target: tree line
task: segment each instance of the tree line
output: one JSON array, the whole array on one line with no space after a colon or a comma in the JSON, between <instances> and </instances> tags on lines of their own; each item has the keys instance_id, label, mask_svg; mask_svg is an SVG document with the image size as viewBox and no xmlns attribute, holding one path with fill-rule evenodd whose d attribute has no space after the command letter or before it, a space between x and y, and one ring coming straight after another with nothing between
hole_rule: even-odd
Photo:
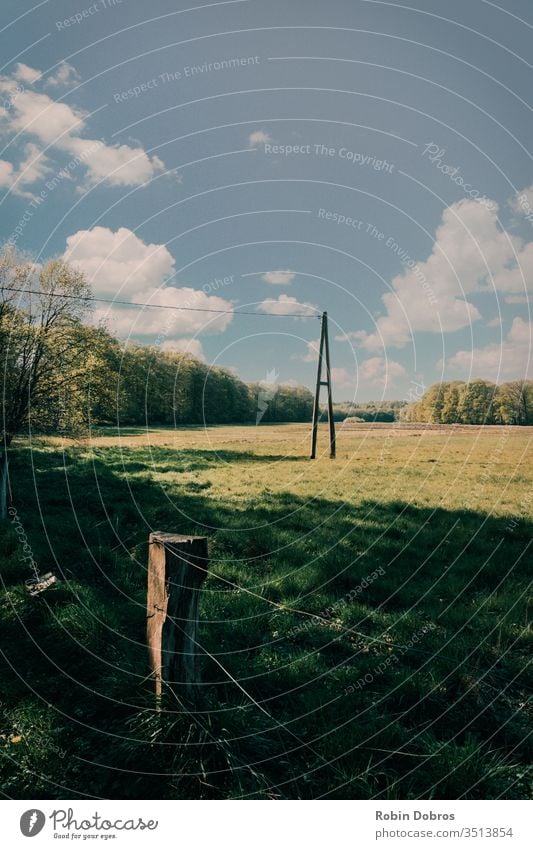
<instances>
[{"instance_id":1,"label":"tree line","mask_svg":"<svg viewBox=\"0 0 533 849\"><path fill-rule=\"evenodd\" d=\"M448 424L456 424L490 425L494 424L515 425L533 425L533 380L515 380L500 384L480 379L476 379L467 382L461 381L440 382L431 386L419 400L407 406L402 412L401 417L403 421Z\"/></svg>"},{"instance_id":2,"label":"tree line","mask_svg":"<svg viewBox=\"0 0 533 849\"><path fill-rule=\"evenodd\" d=\"M104 330L89 330L93 338L97 336L100 349L100 365L91 375L87 385L88 417L95 424L167 425L288 422L310 420L313 397L307 388L262 382L246 384L228 369L208 365L188 353L162 351L155 346L122 345Z\"/></svg>"},{"instance_id":3,"label":"tree line","mask_svg":"<svg viewBox=\"0 0 533 849\"><path fill-rule=\"evenodd\" d=\"M353 423L370 422L393 422L400 419L402 408L406 406L407 402L399 400L393 401L375 402L373 401L356 404L352 402L342 402L333 405L334 417L336 421L344 421L348 420Z\"/></svg>"}]
</instances>

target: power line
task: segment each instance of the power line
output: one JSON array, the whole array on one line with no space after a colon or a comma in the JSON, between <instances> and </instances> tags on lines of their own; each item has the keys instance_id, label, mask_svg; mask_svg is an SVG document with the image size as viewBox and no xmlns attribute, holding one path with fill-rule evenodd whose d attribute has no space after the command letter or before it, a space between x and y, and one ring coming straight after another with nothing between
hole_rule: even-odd
<instances>
[{"instance_id":1,"label":"power line","mask_svg":"<svg viewBox=\"0 0 533 849\"><path fill-rule=\"evenodd\" d=\"M27 294L43 295L47 297L55 297L81 300L91 302L107 303L113 305L119 305L171 310L180 311L193 311L220 314L258 316L262 317L289 318L321 318L321 313L296 313L278 314L253 311L221 310L210 308L206 308L168 305L125 301L114 299L107 299L91 296L75 295L63 293L58 293L44 292L37 290L18 289L9 287L0 287L0 291L9 291Z\"/></svg>"}]
</instances>

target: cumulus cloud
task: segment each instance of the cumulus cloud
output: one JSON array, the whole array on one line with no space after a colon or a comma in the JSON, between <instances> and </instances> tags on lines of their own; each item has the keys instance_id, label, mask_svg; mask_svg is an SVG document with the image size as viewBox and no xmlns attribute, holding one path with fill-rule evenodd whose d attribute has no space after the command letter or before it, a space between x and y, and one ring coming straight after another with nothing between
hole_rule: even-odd
<instances>
[{"instance_id":1,"label":"cumulus cloud","mask_svg":"<svg viewBox=\"0 0 533 849\"><path fill-rule=\"evenodd\" d=\"M507 295L504 299L506 303L511 304L527 304L529 299L526 295Z\"/></svg>"},{"instance_id":2,"label":"cumulus cloud","mask_svg":"<svg viewBox=\"0 0 533 849\"><path fill-rule=\"evenodd\" d=\"M66 261L75 263L85 274L92 287L95 294L120 298L124 294L134 295L151 288L157 289L165 283L174 272L175 260L164 244L147 244L128 228L122 227L115 231L99 225L89 230L80 230L67 238Z\"/></svg>"},{"instance_id":3,"label":"cumulus cloud","mask_svg":"<svg viewBox=\"0 0 533 849\"><path fill-rule=\"evenodd\" d=\"M305 355L295 355L294 358L300 360L304 362L317 362L320 348L320 339L316 339L306 343L306 347L307 349Z\"/></svg>"},{"instance_id":4,"label":"cumulus cloud","mask_svg":"<svg viewBox=\"0 0 533 849\"><path fill-rule=\"evenodd\" d=\"M349 373L344 367L332 367L330 373L332 382L337 389L341 388L354 387L354 375Z\"/></svg>"},{"instance_id":5,"label":"cumulus cloud","mask_svg":"<svg viewBox=\"0 0 533 849\"><path fill-rule=\"evenodd\" d=\"M203 292L187 286L183 287L168 286L158 290L152 288L138 292L135 296L135 302L150 305L139 307L114 304L110 305L101 305L95 310L94 319L97 323L102 320L108 325L111 332L120 338L158 336L161 332L173 336L215 333L224 331L233 318L233 304L219 297L207 295ZM207 310L223 311L218 313L208 313Z\"/></svg>"},{"instance_id":6,"label":"cumulus cloud","mask_svg":"<svg viewBox=\"0 0 533 849\"><path fill-rule=\"evenodd\" d=\"M20 82L32 85L40 79L41 79L42 75L41 71L35 69L23 63L17 63L13 73L13 77Z\"/></svg>"},{"instance_id":7,"label":"cumulus cloud","mask_svg":"<svg viewBox=\"0 0 533 849\"><path fill-rule=\"evenodd\" d=\"M80 109L53 100L46 94L30 90L23 90L17 95L13 97L10 115L9 128L15 132L35 135L42 143L54 145L63 149L67 149L72 136L84 129L87 113ZM0 81L0 90L9 90L8 84Z\"/></svg>"},{"instance_id":8,"label":"cumulus cloud","mask_svg":"<svg viewBox=\"0 0 533 849\"><path fill-rule=\"evenodd\" d=\"M8 161L0 160L0 187L6 187L15 194L22 197L33 199L36 195L28 187L51 172L48 158L43 154L38 146L33 143L29 143L23 147L25 158L15 167Z\"/></svg>"},{"instance_id":9,"label":"cumulus cloud","mask_svg":"<svg viewBox=\"0 0 533 849\"><path fill-rule=\"evenodd\" d=\"M74 85L80 81L80 76L76 69L71 64L64 60L59 66L56 72L48 76L44 85L51 87L66 86Z\"/></svg>"},{"instance_id":10,"label":"cumulus cloud","mask_svg":"<svg viewBox=\"0 0 533 849\"><path fill-rule=\"evenodd\" d=\"M351 331L349 332L345 332L335 336L335 341L339 342L350 343L355 342L359 340L364 331Z\"/></svg>"},{"instance_id":11,"label":"cumulus cloud","mask_svg":"<svg viewBox=\"0 0 533 849\"><path fill-rule=\"evenodd\" d=\"M289 270L277 270L273 271L269 271L262 275L262 279L266 282L273 285L289 285L295 278L295 273Z\"/></svg>"},{"instance_id":12,"label":"cumulus cloud","mask_svg":"<svg viewBox=\"0 0 533 849\"><path fill-rule=\"evenodd\" d=\"M382 392L393 387L396 378L404 378L407 373L403 365L396 361L379 356L375 356L359 363L357 367L357 378L358 382L367 386L378 387ZM330 371L335 390L355 390L356 378L355 372L342 367L333 367Z\"/></svg>"},{"instance_id":13,"label":"cumulus cloud","mask_svg":"<svg viewBox=\"0 0 533 849\"><path fill-rule=\"evenodd\" d=\"M9 162L4 160L0 160L0 186L10 186L13 181L13 174L14 170L13 165Z\"/></svg>"},{"instance_id":14,"label":"cumulus cloud","mask_svg":"<svg viewBox=\"0 0 533 849\"><path fill-rule=\"evenodd\" d=\"M0 92L9 104L9 108L3 108L0 113L4 130L31 136L39 142L78 160L86 170L87 184L92 185L101 181L113 186L138 186L146 183L165 167L163 163L157 156L150 156L141 148L119 143L109 145L100 140L81 137L87 127L88 113L78 107L55 101L48 94L23 87L23 81L29 85L40 80L40 72L19 63L11 77L0 76ZM76 70L70 65L64 62L53 76L49 77L46 85L64 85L76 81Z\"/></svg>"},{"instance_id":15,"label":"cumulus cloud","mask_svg":"<svg viewBox=\"0 0 533 849\"><path fill-rule=\"evenodd\" d=\"M373 385L382 387L385 389L392 384L395 377L404 377L406 374L406 370L399 362L382 357L376 356L368 359L361 363L358 369L358 373L360 380L371 383Z\"/></svg>"},{"instance_id":16,"label":"cumulus cloud","mask_svg":"<svg viewBox=\"0 0 533 849\"><path fill-rule=\"evenodd\" d=\"M251 147L253 147L259 144L267 143L271 141L271 138L269 134L263 130L258 130L253 132L248 136L248 140Z\"/></svg>"},{"instance_id":17,"label":"cumulus cloud","mask_svg":"<svg viewBox=\"0 0 533 849\"><path fill-rule=\"evenodd\" d=\"M277 299L272 298L266 299L258 305L258 310L273 315L303 315L308 316L315 315L319 308L310 304L299 303L296 298L282 293Z\"/></svg>"},{"instance_id":18,"label":"cumulus cloud","mask_svg":"<svg viewBox=\"0 0 533 849\"><path fill-rule=\"evenodd\" d=\"M188 353L200 360L205 360L202 343L197 339L180 338L182 339L167 340L160 346L162 351L171 353L173 352Z\"/></svg>"},{"instance_id":19,"label":"cumulus cloud","mask_svg":"<svg viewBox=\"0 0 533 849\"><path fill-rule=\"evenodd\" d=\"M533 210L533 184L524 188L516 193L509 202L509 204L514 211L524 214L530 214Z\"/></svg>"},{"instance_id":20,"label":"cumulus cloud","mask_svg":"<svg viewBox=\"0 0 533 849\"><path fill-rule=\"evenodd\" d=\"M164 163L156 156L150 156L140 147L136 148L123 144L110 146L96 140L77 138L71 138L67 149L73 154L81 159L86 167L89 182L93 184L103 181L114 186L136 186L145 184L159 171L164 170Z\"/></svg>"},{"instance_id":21,"label":"cumulus cloud","mask_svg":"<svg viewBox=\"0 0 533 849\"><path fill-rule=\"evenodd\" d=\"M533 378L533 371L531 363L531 344L533 336L533 323L527 322L516 316L505 339L498 343L492 343L480 348L459 351L447 360L447 366L451 371L456 372L465 378L481 376L486 379L490 379L496 382L508 379Z\"/></svg>"},{"instance_id":22,"label":"cumulus cloud","mask_svg":"<svg viewBox=\"0 0 533 849\"><path fill-rule=\"evenodd\" d=\"M386 313L378 318L373 332L357 331L352 336L363 348L376 352L385 346L402 347L410 341L414 332L425 331L437 333L456 331L481 318L479 309L467 299L473 293L496 290L507 296L533 289L533 242L526 243L502 230L498 225L496 204L491 208L470 200L463 200L447 208L438 227L432 251L427 260L418 263L407 257L400 247L393 249L404 263L404 271L392 280L392 291L381 297Z\"/></svg>"},{"instance_id":23,"label":"cumulus cloud","mask_svg":"<svg viewBox=\"0 0 533 849\"><path fill-rule=\"evenodd\" d=\"M99 305L94 314L95 322L104 321L118 337L161 335L170 336L193 335L199 332L214 333L223 331L233 318L233 304L220 297L208 295L189 286L169 285L174 273L175 260L164 244L147 244L128 228L120 228L115 232L107 228L98 226L89 230L81 230L67 238L67 248L63 258L84 272L96 296L151 305L141 307L129 306L121 304ZM208 313L204 310L224 311L220 313Z\"/></svg>"}]
</instances>

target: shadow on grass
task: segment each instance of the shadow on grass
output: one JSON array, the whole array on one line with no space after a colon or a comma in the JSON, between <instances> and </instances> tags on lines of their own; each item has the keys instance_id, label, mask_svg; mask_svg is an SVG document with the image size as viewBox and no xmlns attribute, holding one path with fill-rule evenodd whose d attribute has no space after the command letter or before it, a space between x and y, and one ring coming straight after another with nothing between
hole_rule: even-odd
<instances>
[{"instance_id":1,"label":"shadow on grass","mask_svg":"<svg viewBox=\"0 0 533 849\"><path fill-rule=\"evenodd\" d=\"M184 472L198 471L219 466L221 464L229 466L235 465L288 463L301 462L304 456L276 454L262 454L249 451L239 451L227 449L216 450L171 448L154 446L145 450L145 457L143 461L138 461L139 448L95 448L95 456L100 460L105 457L105 465L110 469L132 473L155 471L160 473L173 472L177 473Z\"/></svg>"},{"instance_id":2,"label":"shadow on grass","mask_svg":"<svg viewBox=\"0 0 533 849\"><path fill-rule=\"evenodd\" d=\"M356 506L325 498L306 500L289 493L271 494L239 511L204 494L187 492L177 482L168 500L154 482L124 476L120 448L99 449L93 461L75 452L33 451L19 450L11 464L17 512L40 571L53 569L63 580L41 598L29 599L21 584L32 573L22 561L20 543L13 529L3 530L2 578L7 590L3 600L0 636L4 653L4 792L17 798L64 797L90 795L121 798L229 797L244 792L264 798L368 797L378 795L390 798L523 797L528 752L526 744L527 571L524 555L533 528L524 521L510 531L505 521L470 512L423 509L399 502L366 501ZM186 714L156 714L145 676L146 540L151 529L210 535L211 566L201 603L204 683L196 721ZM252 453L157 449L157 464L206 467L228 455L230 465L273 460ZM263 703L272 720L256 709L251 699ZM301 616L293 609L319 614L320 621ZM246 689L247 697L221 669L219 664Z\"/></svg>"}]
</instances>

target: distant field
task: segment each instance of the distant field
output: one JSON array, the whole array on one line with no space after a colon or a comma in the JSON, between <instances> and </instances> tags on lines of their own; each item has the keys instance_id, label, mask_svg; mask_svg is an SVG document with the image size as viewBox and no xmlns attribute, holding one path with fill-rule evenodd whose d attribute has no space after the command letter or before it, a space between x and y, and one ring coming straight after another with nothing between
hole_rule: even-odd
<instances>
[{"instance_id":1,"label":"distant field","mask_svg":"<svg viewBox=\"0 0 533 849\"><path fill-rule=\"evenodd\" d=\"M516 515L523 504L532 513L533 466L530 453L533 443L533 428L488 426L387 424L337 425L337 459L330 461L326 428L320 430L318 460L308 462L310 429L308 425L228 426L146 430L141 428L129 428L117 435L116 429L99 431L80 443L81 448L112 449L125 459L134 452L145 451L142 468L129 474L155 476L163 487L173 479L173 471L158 462L158 449L204 452L204 463L187 470L181 463L176 470L181 483L196 481L208 486L210 496L243 500L260 494L265 486L279 491L285 488L301 497L337 497L354 504L366 499L382 501L399 498L414 504L488 510L499 515ZM48 444L61 444L60 440L49 439ZM125 461L123 471L129 472Z\"/></svg>"},{"instance_id":2,"label":"distant field","mask_svg":"<svg viewBox=\"0 0 533 849\"><path fill-rule=\"evenodd\" d=\"M531 649L531 544L533 489L530 458L533 428L370 425L338 426L337 460L328 459L326 428L320 428L319 447L325 455L309 462L309 427L301 425L242 426L172 429L100 429L84 440L42 439L19 443L11 466L15 509L41 571L52 569L63 579L38 601L25 595L20 530L3 533L1 640L5 646L1 768L4 793L20 798L79 796L138 798L458 798L527 798L531 793L531 681L527 664ZM210 539L211 566L201 605L204 686L197 713L153 712L144 647L147 537L153 529L207 535Z\"/></svg>"}]
</instances>

